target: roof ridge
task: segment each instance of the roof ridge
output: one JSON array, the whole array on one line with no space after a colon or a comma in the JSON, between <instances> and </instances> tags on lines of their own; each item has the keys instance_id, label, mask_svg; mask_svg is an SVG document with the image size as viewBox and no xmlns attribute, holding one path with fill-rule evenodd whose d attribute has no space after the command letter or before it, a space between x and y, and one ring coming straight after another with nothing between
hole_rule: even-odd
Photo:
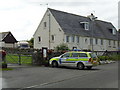
<instances>
[{"instance_id":1,"label":"roof ridge","mask_svg":"<svg viewBox=\"0 0 120 90\"><path fill-rule=\"evenodd\" d=\"M79 15L74 13L70 13L65 11L58 10L50 8L47 9L52 10L54 10L55 11L64 13L72 15L81 17L86 18L90 19L88 18L90 17ZM111 24L111 22L106 21L97 19L96 21L98 21Z\"/></svg>"},{"instance_id":2,"label":"roof ridge","mask_svg":"<svg viewBox=\"0 0 120 90\"><path fill-rule=\"evenodd\" d=\"M50 10L54 10L55 11L64 13L69 14L76 16L87 18L89 17L85 16L84 16L73 13L71 13L64 11L54 9L48 8Z\"/></svg>"}]
</instances>

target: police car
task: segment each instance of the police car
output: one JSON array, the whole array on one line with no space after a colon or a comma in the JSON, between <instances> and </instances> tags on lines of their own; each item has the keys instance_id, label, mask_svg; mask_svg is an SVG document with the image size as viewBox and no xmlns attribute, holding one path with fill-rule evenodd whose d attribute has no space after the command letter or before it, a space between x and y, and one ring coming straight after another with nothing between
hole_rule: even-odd
<instances>
[{"instance_id":1,"label":"police car","mask_svg":"<svg viewBox=\"0 0 120 90\"><path fill-rule=\"evenodd\" d=\"M49 64L53 67L64 66L74 66L78 68L79 69L84 69L86 66L89 70L90 69L94 66L98 65L99 63L98 62L98 58L95 53L90 52L78 51L69 51L71 52L67 52L63 54L58 57L54 57L49 60Z\"/></svg>"}]
</instances>

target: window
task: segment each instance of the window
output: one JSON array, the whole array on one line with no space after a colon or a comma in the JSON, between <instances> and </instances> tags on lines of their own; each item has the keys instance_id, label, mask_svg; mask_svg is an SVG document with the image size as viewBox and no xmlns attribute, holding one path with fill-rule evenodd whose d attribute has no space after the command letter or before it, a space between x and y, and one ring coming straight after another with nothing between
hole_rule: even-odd
<instances>
[{"instance_id":1,"label":"window","mask_svg":"<svg viewBox=\"0 0 120 90\"><path fill-rule=\"evenodd\" d=\"M109 45L111 45L111 40L109 40Z\"/></svg>"},{"instance_id":2,"label":"window","mask_svg":"<svg viewBox=\"0 0 120 90\"><path fill-rule=\"evenodd\" d=\"M113 34L114 35L116 35L116 29L114 28L110 29L109 28L109 32Z\"/></svg>"},{"instance_id":3,"label":"window","mask_svg":"<svg viewBox=\"0 0 120 90\"><path fill-rule=\"evenodd\" d=\"M85 29L85 30L89 30L89 22L80 22L81 27Z\"/></svg>"},{"instance_id":4,"label":"window","mask_svg":"<svg viewBox=\"0 0 120 90\"><path fill-rule=\"evenodd\" d=\"M76 42L79 43L79 36L76 36Z\"/></svg>"},{"instance_id":5,"label":"window","mask_svg":"<svg viewBox=\"0 0 120 90\"><path fill-rule=\"evenodd\" d=\"M66 42L69 42L69 36L66 36Z\"/></svg>"},{"instance_id":6,"label":"window","mask_svg":"<svg viewBox=\"0 0 120 90\"><path fill-rule=\"evenodd\" d=\"M116 45L114 40L113 43L114 47Z\"/></svg>"},{"instance_id":7,"label":"window","mask_svg":"<svg viewBox=\"0 0 120 90\"><path fill-rule=\"evenodd\" d=\"M112 29L113 33L112 31L113 35L116 35L116 31L115 28Z\"/></svg>"},{"instance_id":8,"label":"window","mask_svg":"<svg viewBox=\"0 0 120 90\"><path fill-rule=\"evenodd\" d=\"M72 53L72 57L79 57L79 53Z\"/></svg>"},{"instance_id":9,"label":"window","mask_svg":"<svg viewBox=\"0 0 120 90\"><path fill-rule=\"evenodd\" d=\"M87 43L87 37L85 40L85 43Z\"/></svg>"},{"instance_id":10,"label":"window","mask_svg":"<svg viewBox=\"0 0 120 90\"><path fill-rule=\"evenodd\" d=\"M72 57L87 57L87 54L85 53L72 53Z\"/></svg>"},{"instance_id":11,"label":"window","mask_svg":"<svg viewBox=\"0 0 120 90\"><path fill-rule=\"evenodd\" d=\"M70 53L65 53L65 54L60 57L63 58L70 57Z\"/></svg>"},{"instance_id":12,"label":"window","mask_svg":"<svg viewBox=\"0 0 120 90\"><path fill-rule=\"evenodd\" d=\"M97 58L96 54L94 53L90 53L90 56L93 58Z\"/></svg>"},{"instance_id":13,"label":"window","mask_svg":"<svg viewBox=\"0 0 120 90\"><path fill-rule=\"evenodd\" d=\"M86 53L80 53L79 57L88 57Z\"/></svg>"},{"instance_id":14,"label":"window","mask_svg":"<svg viewBox=\"0 0 120 90\"><path fill-rule=\"evenodd\" d=\"M71 38L71 39L73 43L75 39L73 35Z\"/></svg>"},{"instance_id":15,"label":"window","mask_svg":"<svg viewBox=\"0 0 120 90\"><path fill-rule=\"evenodd\" d=\"M101 39L101 45L103 45L103 39Z\"/></svg>"},{"instance_id":16,"label":"window","mask_svg":"<svg viewBox=\"0 0 120 90\"><path fill-rule=\"evenodd\" d=\"M93 45L93 40L94 39L90 38L90 45Z\"/></svg>"},{"instance_id":17,"label":"window","mask_svg":"<svg viewBox=\"0 0 120 90\"><path fill-rule=\"evenodd\" d=\"M41 42L41 38L42 37L38 36L38 42Z\"/></svg>"},{"instance_id":18,"label":"window","mask_svg":"<svg viewBox=\"0 0 120 90\"><path fill-rule=\"evenodd\" d=\"M98 43L98 39L96 37L95 42L97 46Z\"/></svg>"},{"instance_id":19,"label":"window","mask_svg":"<svg viewBox=\"0 0 120 90\"><path fill-rule=\"evenodd\" d=\"M48 27L47 26L47 22L44 22L44 28Z\"/></svg>"},{"instance_id":20,"label":"window","mask_svg":"<svg viewBox=\"0 0 120 90\"><path fill-rule=\"evenodd\" d=\"M55 36L53 35L51 35L51 40L54 41L55 40Z\"/></svg>"}]
</instances>

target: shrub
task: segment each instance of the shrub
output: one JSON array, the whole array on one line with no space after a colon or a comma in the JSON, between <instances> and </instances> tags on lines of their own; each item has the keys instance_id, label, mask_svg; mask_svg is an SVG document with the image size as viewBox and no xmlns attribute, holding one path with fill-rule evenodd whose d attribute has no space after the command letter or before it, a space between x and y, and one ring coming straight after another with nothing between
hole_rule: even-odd
<instances>
[{"instance_id":1,"label":"shrub","mask_svg":"<svg viewBox=\"0 0 120 90\"><path fill-rule=\"evenodd\" d=\"M55 49L56 51L60 51L69 50L68 46L66 46L68 45L63 43L61 44L56 46Z\"/></svg>"}]
</instances>

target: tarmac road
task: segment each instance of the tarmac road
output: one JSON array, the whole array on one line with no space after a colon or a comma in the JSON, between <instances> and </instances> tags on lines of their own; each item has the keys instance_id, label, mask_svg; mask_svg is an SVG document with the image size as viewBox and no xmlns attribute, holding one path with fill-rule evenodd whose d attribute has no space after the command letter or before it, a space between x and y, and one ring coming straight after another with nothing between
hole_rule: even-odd
<instances>
[{"instance_id":1,"label":"tarmac road","mask_svg":"<svg viewBox=\"0 0 120 90\"><path fill-rule=\"evenodd\" d=\"M68 68L62 67L58 68L46 67L38 67L40 66L32 67L33 66L25 67L14 67L14 70L10 71L3 71L2 76L2 78L5 80L1 83L3 83L3 88L21 88L19 89L28 88L118 88L118 62L109 64L101 65L95 67L94 66L92 70L86 70L88 69L83 70L79 70L75 68Z\"/></svg>"}]
</instances>

